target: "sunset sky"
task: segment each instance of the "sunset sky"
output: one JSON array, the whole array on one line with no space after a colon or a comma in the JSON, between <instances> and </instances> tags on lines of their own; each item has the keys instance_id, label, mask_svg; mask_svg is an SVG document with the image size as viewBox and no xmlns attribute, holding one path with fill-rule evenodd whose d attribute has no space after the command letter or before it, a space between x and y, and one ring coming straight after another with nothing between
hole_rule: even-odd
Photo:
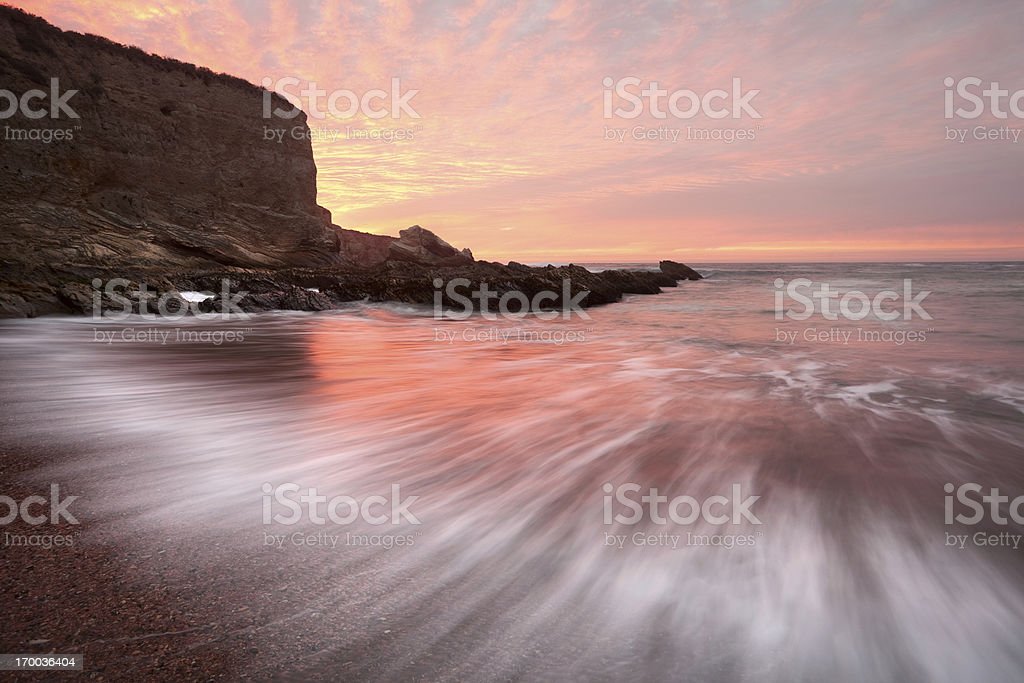
<instances>
[{"instance_id":1,"label":"sunset sky","mask_svg":"<svg viewBox=\"0 0 1024 683\"><path fill-rule=\"evenodd\" d=\"M397 77L419 117L310 119L319 174L319 199L341 226L389 234L418 223L481 258L526 261L635 261L668 258L692 262L818 260L955 260L1024 258L1024 131L1017 140L971 140L974 127L1024 129L1021 118L945 119L944 78L975 76L1013 91L1024 88L1024 2L854 2L618 3L489 1L390 3L217 0L183 2L173 9L159 1L47 0L13 3L65 29L93 33L253 81L294 77L328 90L389 90ZM604 78L656 81L666 90L729 90L738 77L744 91L759 90L752 102L762 118L739 118L604 118ZM659 129L753 130L754 140L632 140L635 126ZM411 141L346 140L346 129L411 130ZM948 141L947 127L968 130L967 142ZM606 128L626 130L625 141L606 140Z\"/></svg>"}]
</instances>

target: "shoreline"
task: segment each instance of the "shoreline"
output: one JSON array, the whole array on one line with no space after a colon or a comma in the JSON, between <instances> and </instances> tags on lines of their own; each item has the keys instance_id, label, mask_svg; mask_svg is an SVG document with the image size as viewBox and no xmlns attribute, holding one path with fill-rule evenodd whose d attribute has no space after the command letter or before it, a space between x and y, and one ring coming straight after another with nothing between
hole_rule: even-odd
<instances>
[{"instance_id":1,"label":"shoreline","mask_svg":"<svg viewBox=\"0 0 1024 683\"><path fill-rule=\"evenodd\" d=\"M36 317L56 313L87 315L99 310L140 312L141 293L128 303L122 297L141 290L152 299L187 291L221 294L198 306L204 312L326 311L359 301L451 306L458 304L480 310L484 300L471 293L484 292L495 298L515 298L532 302L529 311L553 310L571 305L583 308L617 302L626 294L659 294L663 287L676 287L679 281L704 279L696 270L675 261L660 261L658 270L611 269L594 272L580 265L532 267L513 262L507 265L479 260L457 265L435 265L391 259L373 268L341 268L262 270L230 269L177 272L169 275L164 270L146 269L112 272L101 268L53 269L42 277L33 272L9 274L0 285L0 318Z\"/></svg>"},{"instance_id":2,"label":"shoreline","mask_svg":"<svg viewBox=\"0 0 1024 683\"><path fill-rule=\"evenodd\" d=\"M196 650L204 644L196 637L210 629L194 624L217 616L205 600L190 600L161 583L146 581L141 573L130 572L160 555L157 549L130 548L129 543L104 537L103 524L83 515L78 526L66 524L47 528L47 535L71 535L72 544L49 548L36 545L7 545L8 536L42 536L20 519L5 527L5 537L0 538L0 584L5 595L5 627L0 634L0 651L27 654L84 654L84 676L91 680L120 680L128 669L140 667L156 676L180 678L220 678L230 675L229 661L214 648L198 657ZM6 493L18 499L39 492L33 482L37 473L55 462L67 462L76 458L67 449L43 445L32 451L23 446L11 448L4 444L1 460ZM7 672L11 680L41 680L38 672ZM76 496L77 490L71 484L62 486L62 491Z\"/></svg>"}]
</instances>

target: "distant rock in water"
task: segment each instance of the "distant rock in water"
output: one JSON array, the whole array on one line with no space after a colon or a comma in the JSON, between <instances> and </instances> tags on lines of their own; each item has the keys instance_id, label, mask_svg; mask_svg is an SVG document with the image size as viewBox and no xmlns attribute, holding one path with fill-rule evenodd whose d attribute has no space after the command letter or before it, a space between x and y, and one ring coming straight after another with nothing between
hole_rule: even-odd
<instances>
[{"instance_id":1,"label":"distant rock in water","mask_svg":"<svg viewBox=\"0 0 1024 683\"><path fill-rule=\"evenodd\" d=\"M0 85L18 95L42 89L44 106L64 102L58 116L28 117L20 114L6 120L0 168L0 316L33 316L51 313L90 313L95 299L103 309L111 304L107 294L99 295L91 282L122 278L156 292L220 290L221 279L249 293L237 303L242 310L324 310L358 299L429 304L435 299L435 280L462 279L500 293L589 292L582 306L618 301L624 294L656 293L680 279L700 279L694 270L672 261L661 262L661 272L617 270L592 273L579 266L535 268L477 261L468 249L460 250L418 224L400 231L398 237L363 233L333 225L329 211L316 204L316 172L305 114L283 119L277 112L293 113L289 102L244 80L88 35L62 30L20 10L0 4Z\"/></svg>"},{"instance_id":2,"label":"distant rock in water","mask_svg":"<svg viewBox=\"0 0 1024 683\"><path fill-rule=\"evenodd\" d=\"M667 275L677 280L699 280L704 278L697 271L684 264L669 260L662 260L659 264L660 270Z\"/></svg>"}]
</instances>

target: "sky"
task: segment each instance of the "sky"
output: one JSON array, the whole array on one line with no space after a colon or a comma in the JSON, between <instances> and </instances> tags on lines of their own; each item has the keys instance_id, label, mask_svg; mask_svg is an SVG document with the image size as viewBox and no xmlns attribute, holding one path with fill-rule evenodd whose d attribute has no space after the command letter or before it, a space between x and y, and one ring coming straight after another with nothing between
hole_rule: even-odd
<instances>
[{"instance_id":1,"label":"sky","mask_svg":"<svg viewBox=\"0 0 1024 683\"><path fill-rule=\"evenodd\" d=\"M318 172L318 200L341 226L387 235L417 223L488 260L601 262L670 259L697 263L731 261L891 261L1024 259L1024 113L1009 106L1013 93L1024 88L1024 2L988 0L977 2L619 2L470 0L454 2L192 0L183 2L107 0L33 0L13 3L63 28L93 33L297 95L309 83L337 96L333 108L298 97L309 117ZM963 78L981 79L966 90L977 95L994 81L1008 93L995 104L983 98L975 119L972 101L952 93ZM378 90L387 92L353 113L342 90L359 96ZM659 98L638 96L651 87L666 91ZM724 91L692 108L691 100Z\"/></svg>"}]
</instances>

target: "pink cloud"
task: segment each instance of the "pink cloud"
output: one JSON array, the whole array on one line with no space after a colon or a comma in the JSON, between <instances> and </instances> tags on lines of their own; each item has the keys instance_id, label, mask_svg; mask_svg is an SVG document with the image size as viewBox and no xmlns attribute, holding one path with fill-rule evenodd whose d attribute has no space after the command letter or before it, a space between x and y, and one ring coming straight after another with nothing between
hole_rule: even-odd
<instances>
[{"instance_id":1,"label":"pink cloud","mask_svg":"<svg viewBox=\"0 0 1024 683\"><path fill-rule=\"evenodd\" d=\"M315 141L321 200L345 226L389 233L415 221L488 258L520 258L549 253L553 259L590 249L597 258L652 257L667 253L736 260L802 256L819 259L834 244L837 256L870 253L880 258L951 258L970 245L972 257L1022 258L1019 171L1023 143L945 141L942 78L971 74L1021 89L1019 31L1024 24L1024 5L1014 2L919 7L882 1L856 7L844 2L771 4L605 3L564 0L546 3L467 1L444 4L389 2L276 3L245 0L178 3L174 9L157 2L39 0L21 5L61 27L95 33L252 80L294 76L329 89L388 89L393 77L418 92L413 101L420 118L312 122L338 132L353 128L410 130L413 140L389 142L345 139ZM733 77L760 91L755 100L763 120L604 119L602 115L602 78L635 76L670 89L729 89ZM606 129L635 127L756 128L756 139L742 142L605 140Z\"/></svg>"}]
</instances>

